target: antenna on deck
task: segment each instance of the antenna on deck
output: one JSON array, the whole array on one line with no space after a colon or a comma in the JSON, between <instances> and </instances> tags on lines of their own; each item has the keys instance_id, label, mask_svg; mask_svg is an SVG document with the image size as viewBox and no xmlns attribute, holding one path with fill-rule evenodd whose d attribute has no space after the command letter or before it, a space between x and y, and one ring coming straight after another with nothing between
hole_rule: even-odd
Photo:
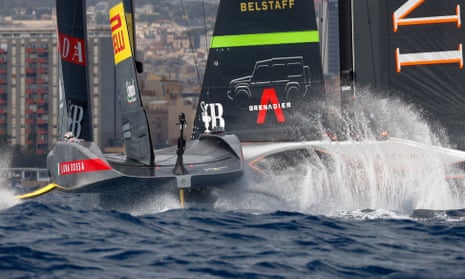
<instances>
[{"instance_id":1,"label":"antenna on deck","mask_svg":"<svg viewBox=\"0 0 465 279\"><path fill-rule=\"evenodd\" d=\"M178 139L177 152L177 159L176 164L173 170L173 173L177 175L183 175L188 173L184 166L183 161L183 155L185 150L186 142L184 135L184 129L187 125L188 124L186 121L184 112L179 115L179 121L180 122L175 125L179 125L180 131L180 135Z\"/></svg>"}]
</instances>

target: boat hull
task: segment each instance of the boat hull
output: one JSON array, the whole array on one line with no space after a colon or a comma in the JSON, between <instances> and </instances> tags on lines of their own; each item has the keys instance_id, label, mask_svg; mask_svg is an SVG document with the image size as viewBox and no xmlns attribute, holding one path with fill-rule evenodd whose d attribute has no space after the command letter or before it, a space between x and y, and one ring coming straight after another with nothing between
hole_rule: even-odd
<instances>
[{"instance_id":1,"label":"boat hull","mask_svg":"<svg viewBox=\"0 0 465 279\"><path fill-rule=\"evenodd\" d=\"M328 141L281 142L267 143L243 143L243 150L246 167L246 176L253 180L262 179L282 173L291 168L295 170L298 165L305 165L309 160L318 161L327 173L334 170L336 166L343 167L349 172L355 173L362 171L366 172L370 169L381 172L388 172L405 175L432 169L441 169L440 174L449 182L454 185L461 184L465 177L465 152L458 150L435 146L397 138L390 138L385 140L349 141L340 141L336 142Z\"/></svg>"},{"instance_id":2,"label":"boat hull","mask_svg":"<svg viewBox=\"0 0 465 279\"><path fill-rule=\"evenodd\" d=\"M177 158L176 149L170 148L154 152L160 157L152 167L128 160L125 156L116 154L104 155L95 143L89 142L81 142L75 143L59 142L49 154L46 162L51 175L51 182L58 184L63 191L85 193L97 193L110 196L119 195L123 196L130 195L146 195L150 192L185 189L187 193L195 188L221 187L228 185L242 175L243 171L242 154L239 140L234 135L204 135L199 140L195 140L186 147L184 158L185 174L174 174Z\"/></svg>"}]
</instances>

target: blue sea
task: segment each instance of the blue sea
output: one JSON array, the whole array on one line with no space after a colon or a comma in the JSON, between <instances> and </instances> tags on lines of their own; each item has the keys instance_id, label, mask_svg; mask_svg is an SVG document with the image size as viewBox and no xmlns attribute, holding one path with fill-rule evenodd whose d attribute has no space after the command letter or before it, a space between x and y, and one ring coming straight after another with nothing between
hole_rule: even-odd
<instances>
[{"instance_id":1,"label":"blue sea","mask_svg":"<svg viewBox=\"0 0 465 279\"><path fill-rule=\"evenodd\" d=\"M431 210L403 212L380 209L362 209L321 214L311 212L300 207L274 208L278 203L266 207L259 202L266 203L268 199L250 198L247 206L233 202L226 207L224 203L210 208L200 207L181 208L175 204L175 199L165 201L162 209L150 206L130 212L88 207L82 205L85 197L75 194L52 192L32 200L18 201L13 198L17 190L5 186L0 192L0 278L246 278L465 278L465 212L461 210Z\"/></svg>"}]
</instances>

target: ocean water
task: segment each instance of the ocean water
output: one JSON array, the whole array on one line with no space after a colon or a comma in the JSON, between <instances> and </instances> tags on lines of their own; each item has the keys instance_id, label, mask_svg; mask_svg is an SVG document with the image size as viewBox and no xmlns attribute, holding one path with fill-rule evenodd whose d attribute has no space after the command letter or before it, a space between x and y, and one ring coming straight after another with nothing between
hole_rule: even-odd
<instances>
[{"instance_id":1,"label":"ocean water","mask_svg":"<svg viewBox=\"0 0 465 279\"><path fill-rule=\"evenodd\" d=\"M357 210L330 215L313 214L286 210L253 210L249 208L181 208L173 202L172 208L151 212L149 207L144 213L127 212L83 207L81 196L53 192L36 199L18 202L14 198L12 189L1 191L0 230L0 278L153 278L370 278L465 278L465 210L424 210L407 214L383 209Z\"/></svg>"},{"instance_id":2,"label":"ocean water","mask_svg":"<svg viewBox=\"0 0 465 279\"><path fill-rule=\"evenodd\" d=\"M181 209L176 196L162 195L151 197L147 202L126 210L113 210L92 206L84 195L62 193L55 191L34 199L21 201L14 196L29 189L10 187L8 181L0 179L0 278L282 278L465 278L465 192L456 191L444 178L447 172L434 156L416 165L414 169L399 172L398 168L374 164L379 154L371 150L358 158L362 163L355 170L341 161L330 170L314 161L305 162L297 169L287 169L272 178L273 186L266 180L249 184L237 193L217 192L219 199L210 207L191 206ZM365 99L371 101L362 106L379 114L367 115L360 111L357 122L346 122L347 130L356 130L367 138L375 134L369 127L370 121L389 128L392 135L432 144L445 144L440 132L431 129L413 109L395 101Z\"/></svg>"}]
</instances>

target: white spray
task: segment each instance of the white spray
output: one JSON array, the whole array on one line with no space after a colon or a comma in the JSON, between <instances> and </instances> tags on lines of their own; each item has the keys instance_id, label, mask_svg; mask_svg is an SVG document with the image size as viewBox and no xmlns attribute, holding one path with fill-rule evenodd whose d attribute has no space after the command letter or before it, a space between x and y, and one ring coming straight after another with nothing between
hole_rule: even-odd
<instances>
[{"instance_id":1,"label":"white spray","mask_svg":"<svg viewBox=\"0 0 465 279\"><path fill-rule=\"evenodd\" d=\"M20 200L15 197L15 191L11 188L7 177L7 173L6 169L10 166L11 157L11 153L2 149L0 152L0 156L2 159L0 162L0 210L2 210L11 207L20 202Z\"/></svg>"},{"instance_id":2,"label":"white spray","mask_svg":"<svg viewBox=\"0 0 465 279\"><path fill-rule=\"evenodd\" d=\"M248 193L240 196L241 201L234 200L230 205L240 209L279 210L288 210L316 214L332 215L362 209L384 209L409 215L414 209L442 209L465 208L465 201L446 180L447 171L441 161L434 153L424 152L417 158L402 155L402 150L391 150L387 152L378 137L383 131L387 131L390 137L406 139L426 144L448 146L447 139L442 129L432 128L422 117L421 113L413 107L409 106L397 99L375 97L364 91L356 101L350 115L332 114L331 119L336 125L331 126L334 132L352 146L350 156L343 152L344 145L336 142L331 146L332 160L320 160L316 154L305 160L299 166L285 169L268 180L248 186ZM221 207L227 207L228 202L223 200L217 204ZM322 128L322 134L330 129ZM339 111L333 108L333 112Z\"/></svg>"}]
</instances>

